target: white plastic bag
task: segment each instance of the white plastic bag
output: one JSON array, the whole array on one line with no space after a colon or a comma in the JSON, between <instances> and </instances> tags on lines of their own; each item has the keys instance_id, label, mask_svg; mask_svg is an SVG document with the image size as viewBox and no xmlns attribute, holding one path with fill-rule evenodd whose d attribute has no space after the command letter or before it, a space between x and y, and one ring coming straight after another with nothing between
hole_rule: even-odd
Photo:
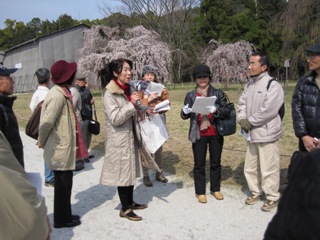
<instances>
[{"instance_id":1,"label":"white plastic bag","mask_svg":"<svg viewBox=\"0 0 320 240\"><path fill-rule=\"evenodd\" d=\"M159 114L155 114L145 118L141 123L140 121L142 139L145 146L148 152L153 153L155 153L164 143L168 138L168 135L166 127L164 123Z\"/></svg>"}]
</instances>

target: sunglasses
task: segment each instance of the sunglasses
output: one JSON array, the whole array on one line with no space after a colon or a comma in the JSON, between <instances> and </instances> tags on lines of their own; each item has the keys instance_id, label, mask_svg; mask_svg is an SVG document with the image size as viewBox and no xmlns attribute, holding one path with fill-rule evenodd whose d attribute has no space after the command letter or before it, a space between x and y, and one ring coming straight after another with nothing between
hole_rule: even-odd
<instances>
[{"instance_id":1,"label":"sunglasses","mask_svg":"<svg viewBox=\"0 0 320 240\"><path fill-rule=\"evenodd\" d=\"M310 54L310 53L306 55L306 59L308 60L312 60L319 56L320 56L320 54Z\"/></svg>"}]
</instances>

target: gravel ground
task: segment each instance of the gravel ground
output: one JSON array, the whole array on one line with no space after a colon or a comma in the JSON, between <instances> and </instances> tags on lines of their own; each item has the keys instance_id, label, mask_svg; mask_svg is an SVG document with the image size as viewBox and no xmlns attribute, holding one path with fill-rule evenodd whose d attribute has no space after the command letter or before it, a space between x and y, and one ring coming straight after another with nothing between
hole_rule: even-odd
<instances>
[{"instance_id":1,"label":"gravel ground","mask_svg":"<svg viewBox=\"0 0 320 240\"><path fill-rule=\"evenodd\" d=\"M145 187L140 179L135 187L134 198L137 203L148 203L148 208L135 212L144 218L138 223L119 217L120 206L116 188L99 185L99 181L103 159L102 153L96 152L90 152L96 156L91 162L87 163L84 170L74 173L72 200L73 213L81 216L82 224L74 228L53 229L51 236L53 240L66 240L70 239L89 240L112 239L155 239L159 240L182 239L244 240L257 240L262 238L268 223L275 213L275 209L269 213L260 211L263 201L251 206L245 205L244 201L248 192L244 192L240 188L232 188L223 184L221 190L225 197L223 201L217 201L212 195L207 195L208 204L200 204L195 196L193 186L185 183L174 175L165 174L170 183L165 184L153 181L155 185L151 188ZM37 142L20 132L24 145L26 172L39 172L43 177L43 151L36 146ZM42 186L42 194L46 199L50 221L53 222L53 188ZM150 174L152 181L155 174Z\"/></svg>"}]
</instances>

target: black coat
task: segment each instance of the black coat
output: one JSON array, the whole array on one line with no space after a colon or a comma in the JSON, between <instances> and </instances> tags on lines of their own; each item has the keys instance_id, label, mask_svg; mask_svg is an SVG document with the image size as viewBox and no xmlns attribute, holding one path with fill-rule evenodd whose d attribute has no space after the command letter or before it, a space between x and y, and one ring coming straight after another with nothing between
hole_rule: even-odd
<instances>
[{"instance_id":1,"label":"black coat","mask_svg":"<svg viewBox=\"0 0 320 240\"><path fill-rule=\"evenodd\" d=\"M0 94L0 129L3 133L10 144L14 154L17 159L22 166L24 167L24 163L23 146L19 131L19 128L17 120L12 108L13 104L16 99L16 97L8 96Z\"/></svg>"},{"instance_id":2,"label":"black coat","mask_svg":"<svg viewBox=\"0 0 320 240\"><path fill-rule=\"evenodd\" d=\"M85 87L80 87L77 85L74 86L78 89L78 90L81 96L81 104L82 102L81 114L82 120L91 120L92 118L92 106L91 101L93 97L90 91Z\"/></svg>"},{"instance_id":3,"label":"black coat","mask_svg":"<svg viewBox=\"0 0 320 240\"><path fill-rule=\"evenodd\" d=\"M298 82L295 89L292 99L292 113L293 125L295 134L299 139L299 149L305 152L305 148L302 141L301 137L308 135L312 137L320 138L320 90L315 81L315 72L311 72L307 75L302 77Z\"/></svg>"},{"instance_id":4,"label":"black coat","mask_svg":"<svg viewBox=\"0 0 320 240\"><path fill-rule=\"evenodd\" d=\"M300 162L295 170L292 174L289 182L280 200L277 211L267 228L265 233L264 240L320 240L320 160L320 149L316 149L310 153L306 153L302 159L294 159L299 162Z\"/></svg>"}]
</instances>

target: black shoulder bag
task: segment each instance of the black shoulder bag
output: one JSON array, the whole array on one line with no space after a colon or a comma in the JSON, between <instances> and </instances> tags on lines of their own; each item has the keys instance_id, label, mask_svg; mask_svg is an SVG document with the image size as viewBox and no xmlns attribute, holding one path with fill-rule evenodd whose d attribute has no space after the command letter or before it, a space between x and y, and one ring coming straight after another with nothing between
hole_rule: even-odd
<instances>
[{"instance_id":1,"label":"black shoulder bag","mask_svg":"<svg viewBox=\"0 0 320 240\"><path fill-rule=\"evenodd\" d=\"M231 103L227 95L227 94L224 95L226 96L228 103L224 107L228 108L230 113L228 117L222 118L216 118L216 129L219 135L224 136L226 136L234 134L236 131L236 113L234 105L234 103Z\"/></svg>"},{"instance_id":2,"label":"black shoulder bag","mask_svg":"<svg viewBox=\"0 0 320 240\"><path fill-rule=\"evenodd\" d=\"M91 119L88 127L88 131L92 134L97 135L100 133L100 123L98 122L95 108L95 106L93 103L93 110L95 119Z\"/></svg>"}]
</instances>

